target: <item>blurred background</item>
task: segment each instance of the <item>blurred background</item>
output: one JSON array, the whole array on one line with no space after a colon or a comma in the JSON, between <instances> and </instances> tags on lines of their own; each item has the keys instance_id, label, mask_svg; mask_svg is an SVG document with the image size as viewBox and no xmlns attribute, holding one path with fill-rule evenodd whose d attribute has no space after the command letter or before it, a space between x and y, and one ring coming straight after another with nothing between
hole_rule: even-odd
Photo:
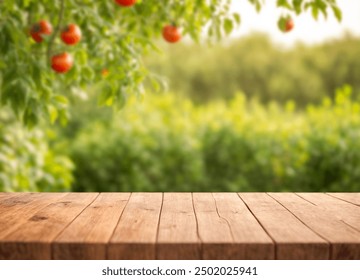
<instances>
[{"instance_id":1,"label":"blurred background","mask_svg":"<svg viewBox=\"0 0 360 280\"><path fill-rule=\"evenodd\" d=\"M343 12L343 22L339 23L331 16L314 21L310 15L302 15L295 19L295 29L289 34L280 33L276 25L279 11L269 2L258 15L246 1L234 1L233 8L242 14L242 24L229 38L219 43L194 44L185 39L181 44L169 45L159 42L160 53L149 53L145 58L146 64L158 81L146 85L146 95L139 99L129 99L126 107L118 113L98 104L96 87L74 98L69 125L63 127L43 125L41 129L26 130L2 112L0 130L0 191L268 191L360 191L360 0L340 0L339 5Z\"/></svg>"}]
</instances>

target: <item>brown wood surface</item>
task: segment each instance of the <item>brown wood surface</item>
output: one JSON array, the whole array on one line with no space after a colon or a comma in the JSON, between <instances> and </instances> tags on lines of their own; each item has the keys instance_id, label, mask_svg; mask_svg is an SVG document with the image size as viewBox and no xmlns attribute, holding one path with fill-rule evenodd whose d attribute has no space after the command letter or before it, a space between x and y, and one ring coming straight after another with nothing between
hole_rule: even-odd
<instances>
[{"instance_id":1,"label":"brown wood surface","mask_svg":"<svg viewBox=\"0 0 360 280\"><path fill-rule=\"evenodd\" d=\"M322 212L327 213L325 214L335 218L354 228L360 232L360 215L359 206L354 205L345 201L341 200L325 194L315 193L298 193L297 195L320 208Z\"/></svg>"},{"instance_id":2,"label":"brown wood surface","mask_svg":"<svg viewBox=\"0 0 360 280\"><path fill-rule=\"evenodd\" d=\"M359 193L117 193L0 193L0 259L172 259L339 259L360 259L360 216Z\"/></svg>"},{"instance_id":3,"label":"brown wood surface","mask_svg":"<svg viewBox=\"0 0 360 280\"><path fill-rule=\"evenodd\" d=\"M133 193L130 198L126 208L125 209L115 230L108 246L108 259L155 259L155 245L157 237L158 224L162 205L163 194L159 193Z\"/></svg>"},{"instance_id":4,"label":"brown wood surface","mask_svg":"<svg viewBox=\"0 0 360 280\"><path fill-rule=\"evenodd\" d=\"M8 198L4 197L0 200L0 240L4 240L5 237L18 228L30 218L37 212L41 209L50 204L65 196L67 194L50 194L46 193L36 194L26 193L22 193L17 196L9 196Z\"/></svg>"},{"instance_id":5,"label":"brown wood surface","mask_svg":"<svg viewBox=\"0 0 360 280\"><path fill-rule=\"evenodd\" d=\"M345 201L349 202L358 206L360 206L360 193L326 193L329 195Z\"/></svg>"},{"instance_id":6,"label":"brown wood surface","mask_svg":"<svg viewBox=\"0 0 360 280\"><path fill-rule=\"evenodd\" d=\"M360 259L360 232L342 221L336 216L323 209L325 207L320 207L310 202L295 194L282 195L278 193L269 194L290 211L308 227L324 239L331 243L330 259ZM338 211L343 211L343 208L337 207Z\"/></svg>"},{"instance_id":7,"label":"brown wood surface","mask_svg":"<svg viewBox=\"0 0 360 280\"><path fill-rule=\"evenodd\" d=\"M272 240L258 222L243 202L236 193L214 193L213 195L218 214L221 219L224 219L230 228L234 243L237 249L236 259L274 259L275 255L275 246Z\"/></svg>"},{"instance_id":8,"label":"brown wood surface","mask_svg":"<svg viewBox=\"0 0 360 280\"><path fill-rule=\"evenodd\" d=\"M11 259L51 259L51 243L55 238L75 217L94 200L98 194L83 194L79 195L75 193L71 193L64 196L59 194L60 199L47 205L45 208L40 209L25 220L22 216L18 216L23 221L17 228L7 235L1 238L0 249L0 256ZM57 197L57 195L47 194L49 196Z\"/></svg>"},{"instance_id":9,"label":"brown wood surface","mask_svg":"<svg viewBox=\"0 0 360 280\"><path fill-rule=\"evenodd\" d=\"M8 193L2 192L4 193L0 193L0 199L4 197L4 198L8 199L8 198L21 195L23 193Z\"/></svg>"},{"instance_id":10,"label":"brown wood surface","mask_svg":"<svg viewBox=\"0 0 360 280\"><path fill-rule=\"evenodd\" d=\"M328 242L315 233L305 225L290 212L272 198L267 193L241 193L240 196L266 231L276 244L276 259L328 259L330 250ZM282 194L283 196L287 196L287 194Z\"/></svg>"},{"instance_id":11,"label":"brown wood surface","mask_svg":"<svg viewBox=\"0 0 360 280\"><path fill-rule=\"evenodd\" d=\"M274 258L274 247L272 241L246 207L236 193L194 193L194 206L198 223L199 236L202 242L202 259L270 259Z\"/></svg>"},{"instance_id":12,"label":"brown wood surface","mask_svg":"<svg viewBox=\"0 0 360 280\"><path fill-rule=\"evenodd\" d=\"M192 193L164 193L164 197L162 211L160 219L159 229L157 241L157 259L199 259L201 256L201 251L200 242L197 231L197 224L193 206Z\"/></svg>"},{"instance_id":13,"label":"brown wood surface","mask_svg":"<svg viewBox=\"0 0 360 280\"><path fill-rule=\"evenodd\" d=\"M87 259L106 259L106 247L118 222L121 215L128 201L130 194L128 193L103 193L98 196L95 201L80 214L55 240L53 244L53 259L74 259L78 260Z\"/></svg>"},{"instance_id":14,"label":"brown wood surface","mask_svg":"<svg viewBox=\"0 0 360 280\"><path fill-rule=\"evenodd\" d=\"M234 242L233 236L230 227L225 219L218 214L214 196L210 193L193 193L194 207L198 225L198 231L199 237L202 243L202 259L218 259L222 258L227 259L235 259L238 254L238 249Z\"/></svg>"}]
</instances>

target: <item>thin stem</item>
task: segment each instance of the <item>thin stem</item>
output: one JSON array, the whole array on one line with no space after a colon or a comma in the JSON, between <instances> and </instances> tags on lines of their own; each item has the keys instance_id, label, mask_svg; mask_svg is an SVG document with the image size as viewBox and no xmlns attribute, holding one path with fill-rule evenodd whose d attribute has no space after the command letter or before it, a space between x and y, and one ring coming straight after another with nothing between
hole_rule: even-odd
<instances>
[{"instance_id":1,"label":"thin stem","mask_svg":"<svg viewBox=\"0 0 360 280\"><path fill-rule=\"evenodd\" d=\"M54 42L60 30L64 16L65 6L65 0L59 0L61 1L60 4L61 5L58 17L58 22L52 35L49 42L47 52L47 57L50 62L52 50Z\"/></svg>"}]
</instances>

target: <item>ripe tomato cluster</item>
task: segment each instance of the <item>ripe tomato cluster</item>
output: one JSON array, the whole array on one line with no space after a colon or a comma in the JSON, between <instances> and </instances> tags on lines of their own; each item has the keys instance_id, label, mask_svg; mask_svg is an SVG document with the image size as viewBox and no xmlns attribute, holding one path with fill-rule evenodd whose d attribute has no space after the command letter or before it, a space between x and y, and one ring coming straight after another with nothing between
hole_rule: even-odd
<instances>
[{"instance_id":1,"label":"ripe tomato cluster","mask_svg":"<svg viewBox=\"0 0 360 280\"><path fill-rule=\"evenodd\" d=\"M45 20L40 20L39 22L34 24L30 30L30 34L36 43L41 43L48 37L53 34L53 29L52 24ZM58 73L66 73L72 68L73 64L73 59L71 55L67 52L63 52L52 56L51 61L51 66L54 71ZM75 24L68 24L61 32L60 37L63 43L67 45L71 46L75 45L80 42L82 36L81 29Z\"/></svg>"},{"instance_id":2,"label":"ripe tomato cluster","mask_svg":"<svg viewBox=\"0 0 360 280\"><path fill-rule=\"evenodd\" d=\"M73 58L68 52L64 52L56 55L51 58L51 66L54 71L58 73L66 73L73 67ZM36 43L41 43L47 37L53 33L53 27L47 20L42 20L32 26L30 34ZM67 45L72 46L80 42L82 36L81 29L75 24L70 24L62 30L60 36L61 40ZM180 30L175 24L168 24L163 27L162 31L162 35L165 41L169 43L176 43L180 41L182 37ZM280 18L279 23L280 30L284 32L290 32L294 27L294 22L290 16ZM137 0L114 0L117 5L124 7L130 7L136 4ZM103 69L102 76L105 77L109 75L109 69Z\"/></svg>"}]
</instances>

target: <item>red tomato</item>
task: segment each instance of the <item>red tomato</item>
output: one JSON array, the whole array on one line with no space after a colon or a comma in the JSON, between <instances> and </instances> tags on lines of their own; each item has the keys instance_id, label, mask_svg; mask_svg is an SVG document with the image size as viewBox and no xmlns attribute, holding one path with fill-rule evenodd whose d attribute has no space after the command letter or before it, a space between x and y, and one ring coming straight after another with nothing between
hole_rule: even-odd
<instances>
[{"instance_id":1,"label":"red tomato","mask_svg":"<svg viewBox=\"0 0 360 280\"><path fill-rule=\"evenodd\" d=\"M136 2L136 0L115 0L115 2L119 5L124 7L128 7L133 6Z\"/></svg>"},{"instance_id":2,"label":"red tomato","mask_svg":"<svg viewBox=\"0 0 360 280\"><path fill-rule=\"evenodd\" d=\"M61 38L64 43L68 45L75 45L81 40L82 32L81 34L81 29L75 24L70 24L63 30L61 34Z\"/></svg>"},{"instance_id":3,"label":"red tomato","mask_svg":"<svg viewBox=\"0 0 360 280\"><path fill-rule=\"evenodd\" d=\"M30 34L35 41L35 42L40 43L43 41L43 37L51 34L53 30L52 26L49 22L45 20L42 20L37 23L33 25L31 29Z\"/></svg>"},{"instance_id":4,"label":"red tomato","mask_svg":"<svg viewBox=\"0 0 360 280\"><path fill-rule=\"evenodd\" d=\"M56 72L59 73L65 73L69 71L72 68L73 64L73 59L71 55L65 52L60 54L59 54L52 57L51 64L52 69Z\"/></svg>"},{"instance_id":5,"label":"red tomato","mask_svg":"<svg viewBox=\"0 0 360 280\"><path fill-rule=\"evenodd\" d=\"M294 27L294 21L290 18L286 21L285 28L285 32L290 32Z\"/></svg>"},{"instance_id":6,"label":"red tomato","mask_svg":"<svg viewBox=\"0 0 360 280\"><path fill-rule=\"evenodd\" d=\"M175 43L182 39L180 38L182 37L180 32L176 26L170 25L168 25L164 27L162 33L163 37L166 41L170 43Z\"/></svg>"}]
</instances>

